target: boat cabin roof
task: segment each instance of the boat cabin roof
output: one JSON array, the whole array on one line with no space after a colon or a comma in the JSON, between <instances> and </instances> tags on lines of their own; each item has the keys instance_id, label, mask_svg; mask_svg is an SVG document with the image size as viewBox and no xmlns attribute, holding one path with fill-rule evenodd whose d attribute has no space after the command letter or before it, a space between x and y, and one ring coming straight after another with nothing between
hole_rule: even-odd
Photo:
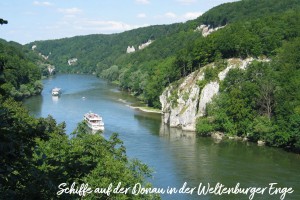
<instances>
[{"instance_id":1,"label":"boat cabin roof","mask_svg":"<svg viewBox=\"0 0 300 200\"><path fill-rule=\"evenodd\" d=\"M92 119L98 119L98 120L102 118L97 114L93 113L88 113L84 115L87 117L85 118Z\"/></svg>"}]
</instances>

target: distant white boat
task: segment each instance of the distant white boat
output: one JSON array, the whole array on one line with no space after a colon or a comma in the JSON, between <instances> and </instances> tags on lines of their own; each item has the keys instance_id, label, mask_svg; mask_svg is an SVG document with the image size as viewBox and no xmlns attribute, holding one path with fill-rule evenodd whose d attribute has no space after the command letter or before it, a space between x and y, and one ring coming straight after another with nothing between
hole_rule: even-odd
<instances>
[{"instance_id":1,"label":"distant white boat","mask_svg":"<svg viewBox=\"0 0 300 200\"><path fill-rule=\"evenodd\" d=\"M56 87L52 89L52 96L59 96L61 93L61 88L58 88Z\"/></svg>"},{"instance_id":2,"label":"distant white boat","mask_svg":"<svg viewBox=\"0 0 300 200\"><path fill-rule=\"evenodd\" d=\"M97 114L91 112L84 114L84 120L90 129L91 127L91 129L96 131L100 130L104 130L104 122L102 121L102 117L101 117Z\"/></svg>"}]
</instances>

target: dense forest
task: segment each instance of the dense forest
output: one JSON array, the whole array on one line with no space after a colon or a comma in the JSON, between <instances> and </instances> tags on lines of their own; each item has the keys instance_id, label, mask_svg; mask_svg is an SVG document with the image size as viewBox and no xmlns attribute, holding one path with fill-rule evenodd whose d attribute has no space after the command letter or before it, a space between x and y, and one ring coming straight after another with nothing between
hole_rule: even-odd
<instances>
[{"instance_id":1,"label":"dense forest","mask_svg":"<svg viewBox=\"0 0 300 200\"><path fill-rule=\"evenodd\" d=\"M117 187L118 183L122 181L122 187L132 187L132 183L140 183L144 187L151 187L144 179L151 176L151 170L139 161L135 159L129 160L126 154L126 150L121 141L116 133L112 134L108 141L101 134L91 134L85 129L84 124L79 123L78 127L70 136L65 133L65 123L57 124L55 120L50 115L46 118L36 118L32 117L19 100L40 93L42 89L41 77L43 69L38 65L41 61L39 55L17 43L0 40L0 152L0 193L1 199L80 199L81 197L77 194L70 195L65 193L60 195L56 194L59 190L58 186L62 183L68 184L62 188L70 188L72 183L76 183L75 187L79 187L83 183L88 183L90 188L107 188L109 184L113 184L113 187ZM92 193L85 199L116 199L116 195L122 199L159 199L159 196L151 195L116 194Z\"/></svg>"},{"instance_id":2,"label":"dense forest","mask_svg":"<svg viewBox=\"0 0 300 200\"><path fill-rule=\"evenodd\" d=\"M36 45L35 50L46 56L49 56L49 60L55 64L60 72L83 73L94 73L106 69L115 64L116 59L126 54L126 50L128 46L132 46L138 49L138 46L150 40L156 40L163 37L168 37L173 34L180 31L183 27L178 24L173 24L171 25L159 25L136 29L119 34L113 34L107 35L103 34L83 36L79 36L55 40L39 41L34 42L27 45L30 49L34 45ZM68 64L68 60L74 58L78 58L78 62L74 65L70 67Z\"/></svg>"},{"instance_id":3,"label":"dense forest","mask_svg":"<svg viewBox=\"0 0 300 200\"><path fill-rule=\"evenodd\" d=\"M11 96L16 99L20 99L31 96L37 94L41 92L43 87L41 80L41 69L37 67L34 63L33 59L29 59L29 53L27 54L23 51L21 45L13 42L9 43L3 40L0 40L0 94L4 97L9 97Z\"/></svg>"},{"instance_id":4,"label":"dense forest","mask_svg":"<svg viewBox=\"0 0 300 200\"><path fill-rule=\"evenodd\" d=\"M297 0L289 0L285 1L279 0L273 0L269 1L265 0L244 0L233 3L229 3L220 5L215 7L211 9L196 20L198 23L202 23L214 27L223 26L227 24L239 21L245 21L250 20L255 18L259 18L274 14L274 13L278 14L286 12L288 10L295 9L295 10L300 8L299 1Z\"/></svg>"}]
</instances>

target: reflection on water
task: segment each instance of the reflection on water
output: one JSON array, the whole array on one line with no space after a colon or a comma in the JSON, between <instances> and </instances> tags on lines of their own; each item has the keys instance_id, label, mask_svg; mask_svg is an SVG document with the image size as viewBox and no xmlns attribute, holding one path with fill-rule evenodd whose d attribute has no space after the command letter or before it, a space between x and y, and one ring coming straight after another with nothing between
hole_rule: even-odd
<instances>
[{"instance_id":1,"label":"reflection on water","mask_svg":"<svg viewBox=\"0 0 300 200\"><path fill-rule=\"evenodd\" d=\"M299 172L300 164L300 157L295 154L285 152L279 149L264 147L258 147L254 144L234 141L221 141L217 142L210 138L199 138L193 133L184 131L174 128L170 128L161 122L161 114L147 113L125 106L137 103L135 98L118 90L114 87L95 77L84 75L59 75L51 79L44 80L44 89L41 96L33 97L26 100L25 104L33 115L38 117L52 115L59 123L65 121L67 125L66 132L71 133L82 120L85 113L92 111L101 115L105 123L105 130L102 135L107 139L113 132L117 132L124 143L129 157L139 159L154 170L152 182L153 186L165 188L170 187L180 188L186 182L189 187L197 187L201 183L205 184L210 183L214 185L219 182L227 186L235 186L238 182L244 187L254 187L265 186L272 182L276 182L283 186L293 187L295 191L291 197L285 199L300 199L300 176ZM163 199L249 199L248 196L198 196L196 193L192 196L184 194L168 195L162 195ZM56 99L51 96L51 89L56 86L62 88L62 95ZM264 195L253 199L279 199L279 195L275 196Z\"/></svg>"},{"instance_id":2,"label":"reflection on water","mask_svg":"<svg viewBox=\"0 0 300 200\"><path fill-rule=\"evenodd\" d=\"M187 132L166 126L162 124L159 133L160 138L167 142L170 156L172 157L172 163L173 169L181 179L181 183L186 182L192 187L198 187L200 183L206 185L209 183L214 186L219 182L227 187L235 187L239 182L242 188L253 187L268 187L270 183L277 183L281 187L293 187L294 192L291 198L286 199L300 199L300 189L299 180L300 176L298 172L300 165L300 160L299 156L294 154L285 152L279 149L264 147L257 147L257 145L252 143L229 140L216 141L211 138L199 138L193 133ZM223 196L208 195L200 197L203 199L248 199L249 195L225 195ZM279 195L269 195L267 191L264 195L257 195L256 199L279 199ZM176 197L176 199L184 198L185 199L200 199L196 193L188 198L185 196ZM166 199L173 199L174 196L165 196Z\"/></svg>"},{"instance_id":3,"label":"reflection on water","mask_svg":"<svg viewBox=\"0 0 300 200\"><path fill-rule=\"evenodd\" d=\"M55 103L57 103L59 99L59 96L52 96L52 101Z\"/></svg>"},{"instance_id":4,"label":"reflection on water","mask_svg":"<svg viewBox=\"0 0 300 200\"><path fill-rule=\"evenodd\" d=\"M24 101L25 106L29 109L30 113L34 115L36 117L40 117L43 115L41 114L43 103L43 96L41 95L37 96L35 96L28 98L30 99L25 99L25 103Z\"/></svg>"},{"instance_id":5,"label":"reflection on water","mask_svg":"<svg viewBox=\"0 0 300 200\"><path fill-rule=\"evenodd\" d=\"M181 140L184 141L189 141L189 143L191 143L195 144L196 142L196 135L194 132L184 131L180 129L176 128L172 128L165 124L161 123L159 134L161 137L165 137L171 141Z\"/></svg>"}]
</instances>

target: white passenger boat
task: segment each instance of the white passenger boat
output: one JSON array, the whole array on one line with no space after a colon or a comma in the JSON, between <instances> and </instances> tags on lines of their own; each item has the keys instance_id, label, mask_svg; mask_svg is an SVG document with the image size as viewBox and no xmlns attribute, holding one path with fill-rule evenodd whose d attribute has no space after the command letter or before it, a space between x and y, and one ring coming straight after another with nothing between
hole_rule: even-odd
<instances>
[{"instance_id":1,"label":"white passenger boat","mask_svg":"<svg viewBox=\"0 0 300 200\"><path fill-rule=\"evenodd\" d=\"M59 96L61 92L61 88L58 88L56 87L52 89L52 96Z\"/></svg>"},{"instance_id":2,"label":"white passenger boat","mask_svg":"<svg viewBox=\"0 0 300 200\"><path fill-rule=\"evenodd\" d=\"M102 120L102 117L101 117L97 114L91 112L84 114L84 120L90 129L91 127L91 129L96 131L100 130L104 130L104 124Z\"/></svg>"}]
</instances>

